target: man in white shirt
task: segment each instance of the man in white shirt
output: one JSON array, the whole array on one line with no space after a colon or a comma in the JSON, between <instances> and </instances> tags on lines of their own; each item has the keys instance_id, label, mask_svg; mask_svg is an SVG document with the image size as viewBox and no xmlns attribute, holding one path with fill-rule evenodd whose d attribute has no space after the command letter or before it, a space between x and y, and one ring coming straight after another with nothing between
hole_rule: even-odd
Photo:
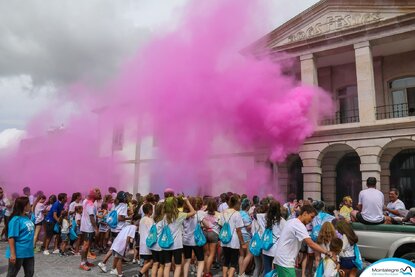
<instances>
[{"instance_id":1,"label":"man in white shirt","mask_svg":"<svg viewBox=\"0 0 415 277\"><path fill-rule=\"evenodd\" d=\"M389 198L390 202L387 205L385 212L387 212L386 221L386 223L392 224L400 222L402 222L403 217L406 215L407 211L405 205L398 197L399 197L399 193L397 189L396 188L392 188L389 193Z\"/></svg>"},{"instance_id":2,"label":"man in white shirt","mask_svg":"<svg viewBox=\"0 0 415 277\"><path fill-rule=\"evenodd\" d=\"M31 191L29 187L24 187L23 190L24 195L28 197L29 199L30 206L31 204L32 206L34 201L34 197L35 196L31 195Z\"/></svg>"},{"instance_id":3,"label":"man in white shirt","mask_svg":"<svg viewBox=\"0 0 415 277\"><path fill-rule=\"evenodd\" d=\"M221 203L218 208L218 212L222 213L224 211L228 209L229 207L227 202L229 201L229 197L228 196L226 193L222 193L220 196Z\"/></svg>"},{"instance_id":4,"label":"man in white shirt","mask_svg":"<svg viewBox=\"0 0 415 277\"><path fill-rule=\"evenodd\" d=\"M310 205L304 205L301 209L298 217L287 221L285 226L277 243L274 260L273 262L276 266L277 274L280 277L296 277L295 266L295 261L301 247L302 241L303 241L313 250L324 254L328 256L331 256L330 252L315 243L310 237L306 228L306 225L310 223L317 214L317 211Z\"/></svg>"},{"instance_id":5,"label":"man in white shirt","mask_svg":"<svg viewBox=\"0 0 415 277\"><path fill-rule=\"evenodd\" d=\"M384 196L382 192L376 189L376 185L377 181L375 177L369 177L367 180L367 189L363 190L359 193L358 210L360 211L352 211L351 214L352 221L356 221L364 224L371 225L383 224L385 222L385 218L383 214Z\"/></svg>"}]
</instances>

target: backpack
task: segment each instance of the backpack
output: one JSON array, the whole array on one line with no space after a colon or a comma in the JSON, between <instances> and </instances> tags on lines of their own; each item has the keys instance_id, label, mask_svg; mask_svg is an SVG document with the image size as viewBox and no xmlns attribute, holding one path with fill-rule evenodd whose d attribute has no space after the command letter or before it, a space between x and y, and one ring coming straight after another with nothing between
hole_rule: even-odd
<instances>
[{"instance_id":1,"label":"backpack","mask_svg":"<svg viewBox=\"0 0 415 277\"><path fill-rule=\"evenodd\" d=\"M109 213L107 219L106 217L106 222L111 229L115 229L117 227L118 223L118 214L116 210L114 209Z\"/></svg>"},{"instance_id":2,"label":"backpack","mask_svg":"<svg viewBox=\"0 0 415 277\"><path fill-rule=\"evenodd\" d=\"M35 225L36 219L36 217L34 212L32 212L31 215L30 220L31 218L31 220Z\"/></svg>"},{"instance_id":3,"label":"backpack","mask_svg":"<svg viewBox=\"0 0 415 277\"><path fill-rule=\"evenodd\" d=\"M320 231L324 220L325 218L328 214L324 213L325 212L320 212L316 218L316 223L318 223L314 226L313 227L310 236L313 241L316 242Z\"/></svg>"},{"instance_id":4,"label":"backpack","mask_svg":"<svg viewBox=\"0 0 415 277\"><path fill-rule=\"evenodd\" d=\"M197 223L196 228L194 232L194 237L196 245L200 247L205 245L207 241L202 229L201 225L197 217Z\"/></svg>"},{"instance_id":5,"label":"backpack","mask_svg":"<svg viewBox=\"0 0 415 277\"><path fill-rule=\"evenodd\" d=\"M224 213L223 215L225 222L221 229L219 233L219 240L224 244L228 244L232 239L233 233L230 226L229 222L231 218L235 212L233 213L232 213L227 222Z\"/></svg>"},{"instance_id":6,"label":"backpack","mask_svg":"<svg viewBox=\"0 0 415 277\"><path fill-rule=\"evenodd\" d=\"M76 232L77 225L75 220L73 218L71 227L69 231L69 237L71 241L75 241L78 237L78 236Z\"/></svg>"},{"instance_id":7,"label":"backpack","mask_svg":"<svg viewBox=\"0 0 415 277\"><path fill-rule=\"evenodd\" d=\"M156 224L153 224L150 229L149 232L149 233L146 239L146 245L149 249L150 248L157 242L157 229Z\"/></svg>"},{"instance_id":8,"label":"backpack","mask_svg":"<svg viewBox=\"0 0 415 277\"><path fill-rule=\"evenodd\" d=\"M57 223L55 223L53 231L55 232L53 233L59 234L61 229L59 224Z\"/></svg>"},{"instance_id":9,"label":"backpack","mask_svg":"<svg viewBox=\"0 0 415 277\"><path fill-rule=\"evenodd\" d=\"M277 270L275 269L271 271L264 275L264 277L277 277Z\"/></svg>"},{"instance_id":10,"label":"backpack","mask_svg":"<svg viewBox=\"0 0 415 277\"><path fill-rule=\"evenodd\" d=\"M255 230L254 235L253 235L249 244L249 250L252 254L253 255L257 257L261 255L263 246L263 243L257 229L259 225L258 225L255 220L253 224L255 228Z\"/></svg>"},{"instance_id":11,"label":"backpack","mask_svg":"<svg viewBox=\"0 0 415 277\"><path fill-rule=\"evenodd\" d=\"M357 268L358 270L362 270L363 268L363 262L360 251L357 245L358 244L354 244L354 250L355 260L354 258L353 263Z\"/></svg>"},{"instance_id":12,"label":"backpack","mask_svg":"<svg viewBox=\"0 0 415 277\"><path fill-rule=\"evenodd\" d=\"M273 236L272 229L266 228L262 236L263 248L264 250L268 250L272 247L274 243L273 240Z\"/></svg>"},{"instance_id":13,"label":"backpack","mask_svg":"<svg viewBox=\"0 0 415 277\"><path fill-rule=\"evenodd\" d=\"M163 227L159 238L158 241L159 246L164 249L168 249L173 245L174 241L171 231L167 223Z\"/></svg>"}]
</instances>

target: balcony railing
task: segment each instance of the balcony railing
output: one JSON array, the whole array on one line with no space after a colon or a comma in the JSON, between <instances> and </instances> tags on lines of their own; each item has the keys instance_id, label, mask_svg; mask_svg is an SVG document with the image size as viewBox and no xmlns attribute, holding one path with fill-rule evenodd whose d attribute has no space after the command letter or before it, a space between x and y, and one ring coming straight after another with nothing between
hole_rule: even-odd
<instances>
[{"instance_id":1,"label":"balcony railing","mask_svg":"<svg viewBox=\"0 0 415 277\"><path fill-rule=\"evenodd\" d=\"M394 118L399 118L411 116L415 116L415 108L411 107L406 103L401 103L403 104L397 104L380 106L376 107L376 119L378 120Z\"/></svg>"},{"instance_id":2,"label":"balcony railing","mask_svg":"<svg viewBox=\"0 0 415 277\"><path fill-rule=\"evenodd\" d=\"M333 118L329 118L324 120L319 124L323 126L327 125L331 125L342 124L359 122L359 110L357 109L352 109L354 110L340 111L336 112Z\"/></svg>"}]
</instances>

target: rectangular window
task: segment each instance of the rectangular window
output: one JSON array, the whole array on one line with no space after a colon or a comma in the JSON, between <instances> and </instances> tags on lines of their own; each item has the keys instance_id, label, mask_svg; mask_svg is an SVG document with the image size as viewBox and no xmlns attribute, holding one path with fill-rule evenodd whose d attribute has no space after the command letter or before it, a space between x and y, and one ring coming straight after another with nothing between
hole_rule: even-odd
<instances>
[{"instance_id":1,"label":"rectangular window","mask_svg":"<svg viewBox=\"0 0 415 277\"><path fill-rule=\"evenodd\" d=\"M113 138L112 145L113 151L120 151L123 149L124 137L124 130L123 126L119 125L115 127L114 126L113 134Z\"/></svg>"}]
</instances>

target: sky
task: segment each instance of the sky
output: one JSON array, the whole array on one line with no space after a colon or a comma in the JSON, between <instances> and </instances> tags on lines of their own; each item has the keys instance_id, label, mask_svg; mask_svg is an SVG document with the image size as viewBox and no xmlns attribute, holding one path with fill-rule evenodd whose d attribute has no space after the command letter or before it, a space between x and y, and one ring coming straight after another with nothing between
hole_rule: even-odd
<instances>
[{"instance_id":1,"label":"sky","mask_svg":"<svg viewBox=\"0 0 415 277\"><path fill-rule=\"evenodd\" d=\"M107 0L64 0L60 1L48 0L0 0L0 148L11 147L16 140L23 137L25 128L30 119L47 107L56 99L64 96L65 87L78 83L84 83L98 87L104 87L107 81L116 73L120 66L139 50L141 45L156 35L172 30L180 22L182 9L190 0L127 0L123 1ZM261 23L269 32L318 1L314 0L264 0L270 2L272 8Z\"/></svg>"}]
</instances>

